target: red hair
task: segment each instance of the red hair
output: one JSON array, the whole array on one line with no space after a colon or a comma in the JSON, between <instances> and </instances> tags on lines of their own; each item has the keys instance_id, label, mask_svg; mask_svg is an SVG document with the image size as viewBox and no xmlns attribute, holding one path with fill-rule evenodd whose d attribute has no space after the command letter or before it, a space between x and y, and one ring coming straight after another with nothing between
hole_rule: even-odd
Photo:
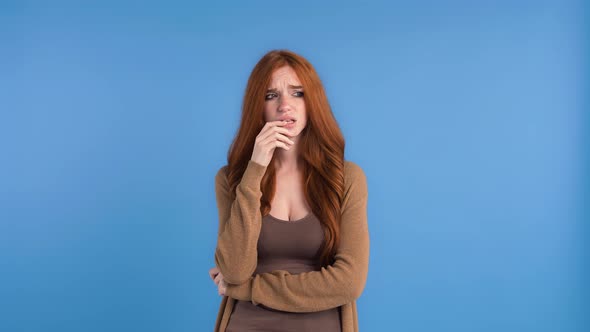
<instances>
[{"instance_id":1,"label":"red hair","mask_svg":"<svg viewBox=\"0 0 590 332\"><path fill-rule=\"evenodd\" d=\"M332 112L320 79L312 65L305 59L299 55L287 50L274 50L265 54L255 66L248 80L243 101L241 122L237 134L233 140L228 152L228 180L231 194L235 196L235 190L243 175L253 152L256 137L265 125L264 114L265 93L271 81L271 77L274 71L284 66L289 66L295 71L305 92L304 99L307 117L306 127L301 131L299 142L299 156L303 163L303 184L305 198L314 213L319 219L324 230L325 241L321 251L321 266L333 264L335 254L339 244L340 234L341 205L344 192L344 138ZM261 182L261 214L265 217L270 211L270 204L274 196L276 171L272 159Z\"/></svg>"}]
</instances>

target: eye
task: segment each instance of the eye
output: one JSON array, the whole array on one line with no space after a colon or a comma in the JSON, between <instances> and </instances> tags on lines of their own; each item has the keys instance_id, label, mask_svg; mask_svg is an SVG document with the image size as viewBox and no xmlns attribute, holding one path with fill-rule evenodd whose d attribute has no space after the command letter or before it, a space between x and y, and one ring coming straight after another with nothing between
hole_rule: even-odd
<instances>
[{"instance_id":1,"label":"eye","mask_svg":"<svg viewBox=\"0 0 590 332\"><path fill-rule=\"evenodd\" d=\"M267 93L265 96L265 100L269 100L275 97L276 97L276 93Z\"/></svg>"},{"instance_id":2,"label":"eye","mask_svg":"<svg viewBox=\"0 0 590 332\"><path fill-rule=\"evenodd\" d=\"M302 97L304 96L304 92L302 91L297 91L293 94L297 97Z\"/></svg>"}]
</instances>

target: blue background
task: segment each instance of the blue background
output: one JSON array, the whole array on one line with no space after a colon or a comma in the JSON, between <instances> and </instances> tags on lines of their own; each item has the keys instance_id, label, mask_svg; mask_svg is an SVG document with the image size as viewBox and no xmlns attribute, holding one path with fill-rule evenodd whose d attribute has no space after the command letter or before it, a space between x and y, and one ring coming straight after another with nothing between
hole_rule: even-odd
<instances>
[{"instance_id":1,"label":"blue background","mask_svg":"<svg viewBox=\"0 0 590 332\"><path fill-rule=\"evenodd\" d=\"M220 299L207 271L212 267L218 222L213 181L216 171L226 163L226 153L239 123L241 101L247 78L256 61L270 49L287 48L304 55L318 70L347 141L346 158L362 166L368 178L371 251L369 279L358 304L361 331L578 331L588 330L588 217L588 156L584 139L588 140L588 27L582 26L589 6L582 1L419 1L367 2L284 2L258 1L201 3L193 1L0 2L0 331L212 331Z\"/></svg>"}]
</instances>

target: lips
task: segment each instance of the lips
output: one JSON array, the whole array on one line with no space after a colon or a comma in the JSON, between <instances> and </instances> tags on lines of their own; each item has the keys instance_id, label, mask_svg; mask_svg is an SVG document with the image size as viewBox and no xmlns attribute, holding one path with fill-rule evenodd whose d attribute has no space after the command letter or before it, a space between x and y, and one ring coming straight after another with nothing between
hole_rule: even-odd
<instances>
[{"instance_id":1,"label":"lips","mask_svg":"<svg viewBox=\"0 0 590 332\"><path fill-rule=\"evenodd\" d=\"M290 117L282 117L284 118L279 118L279 120L283 121L287 120L285 121L289 121L286 123L291 123L297 121L294 118Z\"/></svg>"}]
</instances>

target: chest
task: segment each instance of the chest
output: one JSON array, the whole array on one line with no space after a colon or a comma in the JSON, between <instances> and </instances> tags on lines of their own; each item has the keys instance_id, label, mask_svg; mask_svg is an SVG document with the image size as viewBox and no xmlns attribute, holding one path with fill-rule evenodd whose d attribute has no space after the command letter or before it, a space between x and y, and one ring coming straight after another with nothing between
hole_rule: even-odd
<instances>
[{"instance_id":1,"label":"chest","mask_svg":"<svg viewBox=\"0 0 590 332\"><path fill-rule=\"evenodd\" d=\"M301 219L307 216L311 211L311 209L305 198L301 175L297 174L295 175L277 176L275 192L271 205L270 214L277 219L287 221L292 221Z\"/></svg>"}]
</instances>

